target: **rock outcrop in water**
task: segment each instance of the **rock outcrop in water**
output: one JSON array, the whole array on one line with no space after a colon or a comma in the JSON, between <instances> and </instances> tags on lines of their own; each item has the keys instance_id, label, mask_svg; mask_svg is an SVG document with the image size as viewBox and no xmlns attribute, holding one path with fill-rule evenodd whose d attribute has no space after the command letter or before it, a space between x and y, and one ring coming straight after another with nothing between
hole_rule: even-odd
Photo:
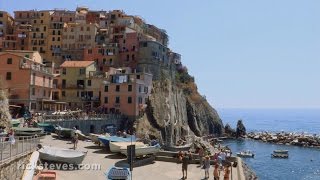
<instances>
[{"instance_id":1,"label":"rock outcrop in water","mask_svg":"<svg viewBox=\"0 0 320 180\"><path fill-rule=\"evenodd\" d=\"M238 120L237 124L236 133L236 137L239 138L240 137L244 137L246 134L246 129L242 121L243 120Z\"/></svg>"},{"instance_id":2,"label":"rock outcrop in water","mask_svg":"<svg viewBox=\"0 0 320 180\"><path fill-rule=\"evenodd\" d=\"M177 72L176 77L169 76L164 73L162 74L162 78L153 82L152 92L147 105L145 116L138 121L137 126L137 132L151 134L158 137L161 135L163 141L170 145L175 144L183 137L189 135L203 136L204 135L213 134L220 135L223 131L223 124L217 113L209 104L204 97L201 96L198 92L192 77L185 73L184 76L190 76L186 78Z\"/></svg>"},{"instance_id":3,"label":"rock outcrop in water","mask_svg":"<svg viewBox=\"0 0 320 180\"><path fill-rule=\"evenodd\" d=\"M224 128L225 132L225 134L227 134L231 136L231 137L235 137L236 135L236 131L230 126L231 125L227 123Z\"/></svg>"}]
</instances>

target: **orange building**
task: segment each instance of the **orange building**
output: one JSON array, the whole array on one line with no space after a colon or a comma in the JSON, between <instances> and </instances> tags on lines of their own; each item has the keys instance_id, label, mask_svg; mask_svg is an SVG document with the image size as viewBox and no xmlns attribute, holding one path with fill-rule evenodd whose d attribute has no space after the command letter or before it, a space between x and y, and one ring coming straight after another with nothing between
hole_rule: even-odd
<instances>
[{"instance_id":1,"label":"orange building","mask_svg":"<svg viewBox=\"0 0 320 180\"><path fill-rule=\"evenodd\" d=\"M9 96L9 100L10 104L23 105L27 107L32 111L42 111L64 109L63 105L58 104L52 101L51 97L53 74L52 75L53 68L52 64L47 66L43 64L41 56L38 52L30 51L6 51L0 53L0 76L3 83L3 88L8 90Z\"/></svg>"}]
</instances>

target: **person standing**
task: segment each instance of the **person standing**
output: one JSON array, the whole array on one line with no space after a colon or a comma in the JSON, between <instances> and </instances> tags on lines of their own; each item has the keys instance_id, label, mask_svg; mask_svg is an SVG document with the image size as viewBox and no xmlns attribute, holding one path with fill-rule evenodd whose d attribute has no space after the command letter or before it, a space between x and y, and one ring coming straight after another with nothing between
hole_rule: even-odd
<instances>
[{"instance_id":1,"label":"person standing","mask_svg":"<svg viewBox=\"0 0 320 180\"><path fill-rule=\"evenodd\" d=\"M200 166L201 168L203 165L203 163L204 151L202 147L200 147L198 153L199 154Z\"/></svg>"},{"instance_id":2,"label":"person standing","mask_svg":"<svg viewBox=\"0 0 320 180\"><path fill-rule=\"evenodd\" d=\"M214 175L214 180L219 180L219 168L218 164L215 164L213 175Z\"/></svg>"},{"instance_id":3,"label":"person standing","mask_svg":"<svg viewBox=\"0 0 320 180\"><path fill-rule=\"evenodd\" d=\"M229 166L227 166L225 170L224 176L224 180L229 180L230 178L230 173Z\"/></svg>"},{"instance_id":4,"label":"person standing","mask_svg":"<svg viewBox=\"0 0 320 180\"><path fill-rule=\"evenodd\" d=\"M205 175L205 179L209 179L209 175L210 163L210 159L208 155L207 155L204 160L204 165Z\"/></svg>"},{"instance_id":5,"label":"person standing","mask_svg":"<svg viewBox=\"0 0 320 180\"><path fill-rule=\"evenodd\" d=\"M13 129L10 129L9 133L8 134L10 144L13 145L15 144L14 132Z\"/></svg>"},{"instance_id":6,"label":"person standing","mask_svg":"<svg viewBox=\"0 0 320 180\"><path fill-rule=\"evenodd\" d=\"M190 158L187 153L188 152L185 152L183 157L182 158L182 171L183 175L182 179L187 179L187 171Z\"/></svg>"},{"instance_id":7,"label":"person standing","mask_svg":"<svg viewBox=\"0 0 320 180\"><path fill-rule=\"evenodd\" d=\"M75 132L74 138L73 142L74 140L74 150L76 150L78 142L79 136L78 137L78 132Z\"/></svg>"}]
</instances>

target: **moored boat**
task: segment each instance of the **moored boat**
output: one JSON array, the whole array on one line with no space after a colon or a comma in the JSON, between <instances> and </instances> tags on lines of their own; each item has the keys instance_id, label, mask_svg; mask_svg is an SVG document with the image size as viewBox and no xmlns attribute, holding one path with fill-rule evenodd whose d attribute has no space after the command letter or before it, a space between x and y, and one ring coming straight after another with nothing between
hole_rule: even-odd
<instances>
[{"instance_id":1,"label":"moored boat","mask_svg":"<svg viewBox=\"0 0 320 180\"><path fill-rule=\"evenodd\" d=\"M290 151L286 150L274 150L272 154L271 153L271 157L276 158L288 158L289 156L288 152Z\"/></svg>"},{"instance_id":2,"label":"moored boat","mask_svg":"<svg viewBox=\"0 0 320 180\"><path fill-rule=\"evenodd\" d=\"M149 155L158 153L160 150L160 146L158 143L157 145L151 146L147 146L137 147L136 145L135 150L135 156L138 156ZM123 154L127 156L127 147L122 147L121 149L120 147L120 152Z\"/></svg>"},{"instance_id":3,"label":"moored boat","mask_svg":"<svg viewBox=\"0 0 320 180\"><path fill-rule=\"evenodd\" d=\"M237 152L237 156L247 158L254 158L255 154L254 156L254 153L248 150L246 151L242 151L238 153Z\"/></svg>"},{"instance_id":4,"label":"moored boat","mask_svg":"<svg viewBox=\"0 0 320 180\"><path fill-rule=\"evenodd\" d=\"M131 180L131 173L128 168L122 167L113 167L115 166L112 167L107 171L105 175L106 175L107 180Z\"/></svg>"},{"instance_id":5,"label":"moored boat","mask_svg":"<svg viewBox=\"0 0 320 180\"><path fill-rule=\"evenodd\" d=\"M120 149L123 148L127 148L128 145L135 145L137 147L141 147L145 146L145 144L141 142L111 142L109 143L110 151L116 153L120 152Z\"/></svg>"},{"instance_id":6,"label":"moored boat","mask_svg":"<svg viewBox=\"0 0 320 180\"><path fill-rule=\"evenodd\" d=\"M20 119L12 119L11 122L12 127L20 127L18 126L22 123L20 122L23 122L23 118L18 118Z\"/></svg>"},{"instance_id":7,"label":"moored boat","mask_svg":"<svg viewBox=\"0 0 320 180\"><path fill-rule=\"evenodd\" d=\"M42 148L38 150L40 154L40 159L48 161L59 162L63 163L76 164L80 164L83 160L86 154L86 152L79 151L70 149L59 148L55 147L43 146Z\"/></svg>"},{"instance_id":8,"label":"moored boat","mask_svg":"<svg viewBox=\"0 0 320 180\"><path fill-rule=\"evenodd\" d=\"M38 128L42 128L45 132L54 132L55 131L55 127L51 124L47 123L38 123L36 124Z\"/></svg>"},{"instance_id":9,"label":"moored boat","mask_svg":"<svg viewBox=\"0 0 320 180\"><path fill-rule=\"evenodd\" d=\"M111 136L107 133L103 135L99 134L90 133L89 136L92 142L97 143L95 144L100 144L100 142L98 138L98 137L102 136L106 137L110 137Z\"/></svg>"}]
</instances>

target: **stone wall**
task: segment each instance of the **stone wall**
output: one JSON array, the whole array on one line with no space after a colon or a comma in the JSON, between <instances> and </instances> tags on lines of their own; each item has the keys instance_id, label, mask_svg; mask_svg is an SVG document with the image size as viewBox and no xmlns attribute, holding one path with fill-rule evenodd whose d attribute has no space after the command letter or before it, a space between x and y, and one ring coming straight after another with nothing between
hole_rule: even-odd
<instances>
[{"instance_id":1,"label":"stone wall","mask_svg":"<svg viewBox=\"0 0 320 180\"><path fill-rule=\"evenodd\" d=\"M32 152L28 153L30 154L25 155L10 161L8 161L0 165L0 179L3 180L21 180L22 177L24 172L24 169L21 168L21 165L25 165L29 162L29 158L30 158Z\"/></svg>"},{"instance_id":2,"label":"stone wall","mask_svg":"<svg viewBox=\"0 0 320 180\"><path fill-rule=\"evenodd\" d=\"M92 133L100 133L102 127L108 125L108 124L112 124L116 125L117 128L119 128L121 124L123 119L114 117L114 118L98 120L80 120L82 119L76 120L68 120L50 121L49 123L58 125L65 128L72 128L76 126L80 130L85 134Z\"/></svg>"}]
</instances>

